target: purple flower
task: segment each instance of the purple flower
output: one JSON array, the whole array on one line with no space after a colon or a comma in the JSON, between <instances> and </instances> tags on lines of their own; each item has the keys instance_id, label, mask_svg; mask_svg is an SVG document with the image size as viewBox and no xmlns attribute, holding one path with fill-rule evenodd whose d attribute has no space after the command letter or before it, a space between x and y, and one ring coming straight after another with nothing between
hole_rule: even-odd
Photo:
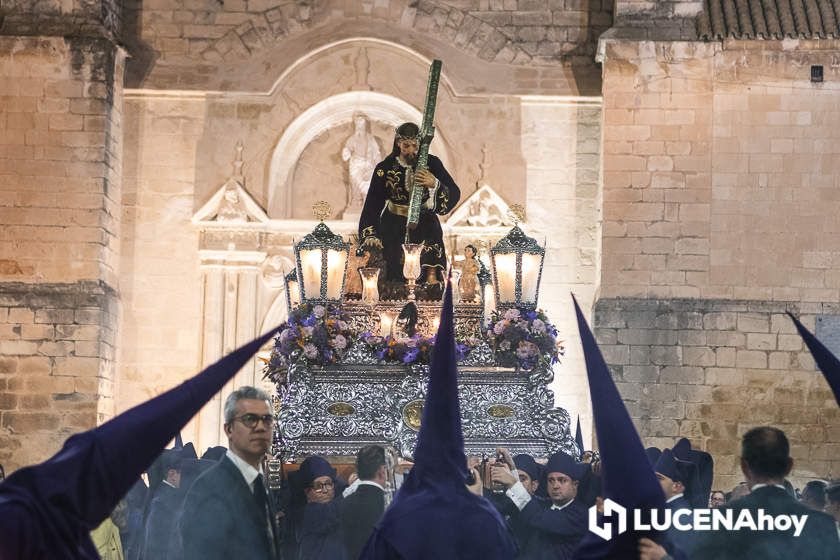
<instances>
[{"instance_id":1,"label":"purple flower","mask_svg":"<svg viewBox=\"0 0 840 560\"><path fill-rule=\"evenodd\" d=\"M326 310L324 306L322 305L317 305L313 307L312 313L315 317L319 319L324 317Z\"/></svg>"},{"instance_id":2,"label":"purple flower","mask_svg":"<svg viewBox=\"0 0 840 560\"><path fill-rule=\"evenodd\" d=\"M338 349L342 349L346 348L347 344L347 340L343 335L339 334L333 338L332 342L332 346Z\"/></svg>"},{"instance_id":3,"label":"purple flower","mask_svg":"<svg viewBox=\"0 0 840 560\"><path fill-rule=\"evenodd\" d=\"M511 320L513 320L519 318L520 314L519 310L514 308L507 310L504 314L504 319Z\"/></svg>"},{"instance_id":4,"label":"purple flower","mask_svg":"<svg viewBox=\"0 0 840 560\"><path fill-rule=\"evenodd\" d=\"M286 328L280 333L279 340L282 344L292 341L296 338L296 329L289 327Z\"/></svg>"},{"instance_id":5,"label":"purple flower","mask_svg":"<svg viewBox=\"0 0 840 560\"><path fill-rule=\"evenodd\" d=\"M314 327L310 326L305 326L301 328L302 334L305 338L311 337L314 331Z\"/></svg>"},{"instance_id":6,"label":"purple flower","mask_svg":"<svg viewBox=\"0 0 840 560\"><path fill-rule=\"evenodd\" d=\"M303 348L304 354L307 359L314 360L318 355L318 349L314 344L308 343L310 344L305 344Z\"/></svg>"},{"instance_id":7,"label":"purple flower","mask_svg":"<svg viewBox=\"0 0 840 560\"><path fill-rule=\"evenodd\" d=\"M503 331L504 331L508 324L508 321L498 321L493 327L493 333L496 335L501 335Z\"/></svg>"},{"instance_id":8,"label":"purple flower","mask_svg":"<svg viewBox=\"0 0 840 560\"><path fill-rule=\"evenodd\" d=\"M534 319L531 326L532 330L539 333L545 333L546 331L546 326L544 322L539 319Z\"/></svg>"},{"instance_id":9,"label":"purple flower","mask_svg":"<svg viewBox=\"0 0 840 560\"><path fill-rule=\"evenodd\" d=\"M406 364L414 362L420 352L419 348L414 347L408 349L403 356L402 362Z\"/></svg>"}]
</instances>

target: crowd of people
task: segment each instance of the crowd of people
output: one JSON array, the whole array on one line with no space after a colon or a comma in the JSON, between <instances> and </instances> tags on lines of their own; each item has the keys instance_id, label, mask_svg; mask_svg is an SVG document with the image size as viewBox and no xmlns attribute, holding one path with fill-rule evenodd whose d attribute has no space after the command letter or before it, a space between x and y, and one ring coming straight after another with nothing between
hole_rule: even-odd
<instances>
[{"instance_id":1,"label":"crowd of people","mask_svg":"<svg viewBox=\"0 0 840 560\"><path fill-rule=\"evenodd\" d=\"M741 439L740 466L745 480L727 496L712 490L712 457L680 439L671 449L644 449L592 335L575 301L586 363L600 453L556 453L544 459L498 450L493 458L466 458L460 417L451 287L447 287L413 462L405 473L396 471L385 447L367 444L356 455L356 473L346 483L324 457L312 456L303 461L280 489L268 489L265 462L275 427L267 393L253 387L242 387L229 394L224 404L224 428L229 447L211 449L199 459L190 444L163 449L274 333L268 331L181 385L119 415L97 428L72 436L58 453L41 464L19 469L0 483L0 560L43 560L57 558L155 559L350 560L453 560L566 559L835 560L840 557L840 485L811 482L802 489L800 501L787 480L794 466L786 434L768 425L747 430ZM675 521L686 513L696 521L711 504L719 517L738 518L737 526L688 531ZM806 340L824 372L830 367L829 383L836 383L840 362ZM616 519L616 505L642 515ZM758 527L747 524L750 517L759 519Z\"/></svg>"},{"instance_id":2,"label":"crowd of people","mask_svg":"<svg viewBox=\"0 0 840 560\"><path fill-rule=\"evenodd\" d=\"M140 479L112 515L92 535L102 558L123 558L127 560L232 558L242 556L291 560L354 560L363 556L364 548L411 463L388 461L389 450L378 444L360 447L352 474L345 481L325 458L312 455L291 471L280 488L267 489L265 482L265 460L274 426L267 395L259 389L244 386L230 395L225 403L225 430L230 448L213 447L198 459L191 444L165 451L147 471L148 486ZM840 483L815 480L796 490L786 477L792 466L787 438L779 429L764 427L747 432L742 443L743 469L746 479L730 491L711 490L713 467L710 455L693 449L683 438L671 449L646 449L669 510L708 508L747 508L810 514L804 533L794 542L800 558L840 558ZM569 559L588 530L589 508L604 509L599 453L587 450L576 458L560 451L544 459L524 454L512 455L501 446L491 458L468 457L469 478L463 484L473 494L487 499L501 514L518 549L515 559ZM660 542L645 538L639 540L640 559L743 557L736 552L763 539L785 551L777 541L785 536L744 532L705 534L671 528Z\"/></svg>"}]
</instances>

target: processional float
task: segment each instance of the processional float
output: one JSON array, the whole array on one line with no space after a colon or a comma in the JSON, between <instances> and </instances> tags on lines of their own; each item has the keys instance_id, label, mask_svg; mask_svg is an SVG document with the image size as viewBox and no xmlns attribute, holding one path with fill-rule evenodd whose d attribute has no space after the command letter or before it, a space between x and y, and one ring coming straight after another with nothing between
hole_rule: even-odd
<instances>
[{"instance_id":1,"label":"processional float","mask_svg":"<svg viewBox=\"0 0 840 560\"><path fill-rule=\"evenodd\" d=\"M424 290L414 284L421 273L418 246L405 243L403 273L407 284L396 289L381 278L377 267L361 267L362 294L344 294L350 244L330 230L323 220L331 213L324 202L313 207L320 224L294 246L296 268L284 277L289 318L279 333L265 373L277 386L276 414L278 418L274 454L277 461L292 462L312 454L330 457L352 457L361 446L376 443L392 446L402 457L411 458L416 442L428 378L428 368L441 307L440 290ZM519 226L522 210L514 210L515 226L489 250L490 271L482 264L474 299L455 303L455 328L458 351L459 391L466 454L488 456L501 444L513 452L544 456L560 450L577 456L567 411L554 406L553 392L547 387L554 379L553 367L562 352L557 332L537 306L545 250ZM434 129L432 123L441 62L435 61L431 67L422 127L420 154L427 153Z\"/></svg>"}]
</instances>

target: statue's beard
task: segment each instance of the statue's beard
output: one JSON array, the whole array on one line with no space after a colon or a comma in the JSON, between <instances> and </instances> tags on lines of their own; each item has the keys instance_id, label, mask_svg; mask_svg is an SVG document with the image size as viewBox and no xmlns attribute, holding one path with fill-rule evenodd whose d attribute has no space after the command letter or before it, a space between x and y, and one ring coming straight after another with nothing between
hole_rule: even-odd
<instances>
[{"instance_id":1,"label":"statue's beard","mask_svg":"<svg viewBox=\"0 0 840 560\"><path fill-rule=\"evenodd\" d=\"M403 155L403 160L408 164L413 166L416 163L417 159L417 154L405 154L407 155Z\"/></svg>"}]
</instances>

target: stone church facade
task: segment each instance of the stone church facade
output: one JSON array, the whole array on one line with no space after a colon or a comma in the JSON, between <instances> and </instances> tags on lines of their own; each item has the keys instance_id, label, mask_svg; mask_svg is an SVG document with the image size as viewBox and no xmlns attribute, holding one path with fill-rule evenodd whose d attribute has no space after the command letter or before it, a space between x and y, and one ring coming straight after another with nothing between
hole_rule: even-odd
<instances>
[{"instance_id":1,"label":"stone church facade","mask_svg":"<svg viewBox=\"0 0 840 560\"><path fill-rule=\"evenodd\" d=\"M433 150L445 163L468 199L446 225L451 250L505 232L503 217L473 213L484 195L501 205L524 204L527 231L548 245L540 302L560 329L568 350L553 382L557 404L582 417L588 442L591 421L585 377L569 295L572 290L592 311L593 326L636 425L646 441L667 447L682 435L716 456L716 487L737 484L738 436L749 426L768 423L784 428L793 439L798 479L840 475L840 411L784 313L793 310L812 328L830 324L840 302L840 246L837 142L840 119L835 90L839 7L827 0L784 3L727 0L656 2L593 0L316 0L149 0L142 2L8 2L0 13L0 460L10 470L47 457L70 433L90 427L178 382L286 316L281 274L291 267L291 243L313 229L312 202L326 199L334 208L329 227L347 236L356 229L352 213L344 213L349 179L341 148L353 131L353 115L364 114L383 154L389 152L394 124L419 119L430 59L444 60ZM208 405L184 433L202 449L220 440L219 399ZM233 383L261 383L260 361L253 362Z\"/></svg>"}]
</instances>

